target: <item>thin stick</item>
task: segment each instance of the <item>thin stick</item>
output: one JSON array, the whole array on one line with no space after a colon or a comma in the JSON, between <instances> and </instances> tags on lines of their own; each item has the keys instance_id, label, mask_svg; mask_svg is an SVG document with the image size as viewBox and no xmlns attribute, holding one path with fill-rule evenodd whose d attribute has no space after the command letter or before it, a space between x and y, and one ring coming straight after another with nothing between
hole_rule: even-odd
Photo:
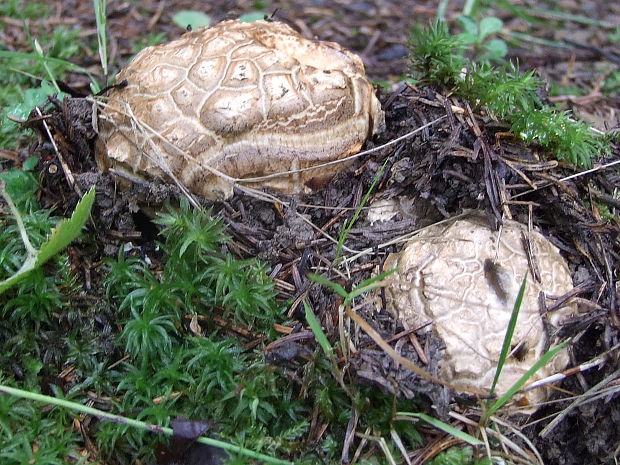
<instances>
[{"instance_id":1,"label":"thin stick","mask_svg":"<svg viewBox=\"0 0 620 465\"><path fill-rule=\"evenodd\" d=\"M79 196L81 198L84 194L76 183L72 173L69 167L64 158L60 152L48 126L45 120L39 107L35 107L37 113L41 119L41 121L45 129L49 139L60 162L66 179L69 185Z\"/></svg>"},{"instance_id":2,"label":"thin stick","mask_svg":"<svg viewBox=\"0 0 620 465\"><path fill-rule=\"evenodd\" d=\"M620 164L620 160L616 160L607 164L592 168L588 170L571 175L560 179L555 182L547 182L535 188L515 195L510 198L514 199L526 195L547 187L572 179L583 176L588 174L606 169L614 166Z\"/></svg>"}]
</instances>

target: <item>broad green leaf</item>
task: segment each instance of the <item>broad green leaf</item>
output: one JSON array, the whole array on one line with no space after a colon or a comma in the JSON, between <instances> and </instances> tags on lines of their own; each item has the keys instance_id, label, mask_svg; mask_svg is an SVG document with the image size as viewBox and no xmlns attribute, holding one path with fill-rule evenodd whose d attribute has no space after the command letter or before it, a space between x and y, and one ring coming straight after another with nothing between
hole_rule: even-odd
<instances>
[{"instance_id":1,"label":"broad green leaf","mask_svg":"<svg viewBox=\"0 0 620 465\"><path fill-rule=\"evenodd\" d=\"M498 39L492 39L483 46L488 51L485 55L486 58L492 60L497 60L501 59L507 55L508 49L507 45L504 40Z\"/></svg>"},{"instance_id":2,"label":"broad green leaf","mask_svg":"<svg viewBox=\"0 0 620 465\"><path fill-rule=\"evenodd\" d=\"M256 12L250 12L243 14L239 16L239 20L242 22L252 22L260 20L263 20L266 16L264 12L254 11Z\"/></svg>"},{"instance_id":3,"label":"broad green leaf","mask_svg":"<svg viewBox=\"0 0 620 465\"><path fill-rule=\"evenodd\" d=\"M480 21L479 30L479 37L480 43L488 36L492 34L500 31L503 27L503 22L499 18L493 17L485 17Z\"/></svg>"},{"instance_id":4,"label":"broad green leaf","mask_svg":"<svg viewBox=\"0 0 620 465\"><path fill-rule=\"evenodd\" d=\"M478 26L475 21L471 18L467 16L462 15L457 18L457 21L462 28L464 32L460 35L465 35L477 37L478 35Z\"/></svg>"},{"instance_id":5,"label":"broad green leaf","mask_svg":"<svg viewBox=\"0 0 620 465\"><path fill-rule=\"evenodd\" d=\"M22 101L14 106L7 108L7 113L19 119L26 120L35 106L44 104L48 96L55 94L61 101L67 94L63 93L58 93L56 89L47 81L42 81L40 87L36 88L32 88L25 91Z\"/></svg>"},{"instance_id":6,"label":"broad green leaf","mask_svg":"<svg viewBox=\"0 0 620 465\"><path fill-rule=\"evenodd\" d=\"M36 266L40 266L71 243L80 233L88 218L95 199L95 189L93 186L84 196L77 205L70 219L64 219L53 229L51 234L40 249L37 257Z\"/></svg>"},{"instance_id":7,"label":"broad green leaf","mask_svg":"<svg viewBox=\"0 0 620 465\"><path fill-rule=\"evenodd\" d=\"M39 160L37 157L31 156L24 161L22 165L23 169L27 171L34 170Z\"/></svg>"},{"instance_id":8,"label":"broad green leaf","mask_svg":"<svg viewBox=\"0 0 620 465\"><path fill-rule=\"evenodd\" d=\"M6 193L9 195L20 212L27 212L33 206L37 204L35 194L39 187L37 179L32 172L19 169L12 169L0 173L0 179L4 180Z\"/></svg>"},{"instance_id":9,"label":"broad green leaf","mask_svg":"<svg viewBox=\"0 0 620 465\"><path fill-rule=\"evenodd\" d=\"M207 14L199 11L191 10L181 10L174 14L172 19L175 24L184 29L186 29L188 26L194 29L205 26L209 26L211 22L211 17Z\"/></svg>"},{"instance_id":10,"label":"broad green leaf","mask_svg":"<svg viewBox=\"0 0 620 465\"><path fill-rule=\"evenodd\" d=\"M54 228L46 241L36 253L27 257L21 267L14 275L0 283L0 294L2 293L26 277L28 273L44 264L48 260L57 253L64 249L70 242L78 236L90 213L95 197L95 188L93 187L79 202L70 219L65 219L60 221L56 228Z\"/></svg>"}]
</instances>

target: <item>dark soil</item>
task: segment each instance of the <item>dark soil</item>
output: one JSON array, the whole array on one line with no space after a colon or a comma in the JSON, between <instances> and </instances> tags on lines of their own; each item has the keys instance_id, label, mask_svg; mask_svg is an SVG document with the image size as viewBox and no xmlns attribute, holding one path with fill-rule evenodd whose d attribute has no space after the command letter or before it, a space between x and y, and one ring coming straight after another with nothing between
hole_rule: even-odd
<instances>
[{"instance_id":1,"label":"dark soil","mask_svg":"<svg viewBox=\"0 0 620 465\"><path fill-rule=\"evenodd\" d=\"M534 225L558 247L570 263L576 291L569 297L578 299L581 314L563 328L563 337L573 337L572 366L577 366L605 354L609 354L598 367L560 382L556 400L531 417L516 419L548 464L609 464L618 459L620 440L620 403L618 399L618 351L620 320L617 283L620 266L619 224L603 219L593 200L617 210L620 179L617 168L597 170L568 180L575 170L562 164L546 163L534 147L527 147L501 134L505 128L470 110L466 104L432 89L404 85L382 93L387 129L364 148L376 147L440 118L423 131L359 160L323 190L304 198L286 198L270 203L240 194L227 203L214 206L216 212L225 218L234 241L231 250L241 256L258 256L270 263L274 277L282 282L282 295L295 299L289 315L297 315L302 296L308 295L327 332L336 333L338 300L331 293L311 284L305 273L319 266L328 268L336 254L336 246L328 237L337 237L345 219L349 219L376 177L380 176L372 199L406 198L401 213L387 223L370 224L363 213L347 237L347 248L372 251L352 263L350 286L370 276L396 247L381 245L407 232L470 209L483 210L495 228L505 214L526 224L531 214ZM375 0L352 2L332 0L266 2L265 11L277 11L276 17L294 26L306 36L336 41L360 53L372 78L395 83L407 73L407 42L411 23L428 23L435 15L434 2ZM96 183L98 190L94 219L103 245L85 263L97 263L103 256L116 254L118 245L129 240L140 247L151 248L157 231L148 218L153 210L179 198L178 188L145 182L118 192L113 178L96 170L92 157L93 139L89 106L78 100L66 106L49 106L57 132L68 135L62 151L81 191ZM620 52L598 26L565 22L560 29L549 29L545 21L526 31L538 38L567 40L565 49L536 46L509 50L525 70L532 68L551 81L578 86L584 94L552 99L604 130L618 125L620 97L601 94L599 64L620 62ZM252 1L222 1L207 5L193 1L175 2L174 11L163 2L146 1L139 5L111 2L109 23L113 69L118 69L129 59L133 43L146 32L164 32L169 39L183 32L171 22L171 14L180 9L200 9L210 14L215 22L252 10ZM422 394L431 399L440 418L451 408L468 413L467 399L454 399L448 391L400 368L371 341L359 340L360 349L348 369L359 381L407 398ZM42 203L70 211L78 199L67 183L52 154L46 153L43 171ZM608 23L620 24L620 5L595 0L584 2L558 1L557 9L596 18ZM313 341L290 342L285 335L280 343L268 348L274 362L302 370L304 345ZM86 32L94 27L90 2L59 1L59 18L69 11ZM404 330L389 318L376 316L372 304L361 310L386 340ZM420 342L431 356L427 371L436 373L440 343L420 335ZM418 357L408 338L399 337L399 351L416 363ZM512 31L524 30L526 23L504 11L500 16ZM81 93L87 89L84 77L75 75L68 84ZM620 158L620 149L616 146L610 158L597 160L595 167ZM558 413L561 419L551 429L543 430ZM95 66L91 58L85 56L83 66ZM91 293L96 298L100 288L93 283ZM40 143L40 153L49 147Z\"/></svg>"}]
</instances>

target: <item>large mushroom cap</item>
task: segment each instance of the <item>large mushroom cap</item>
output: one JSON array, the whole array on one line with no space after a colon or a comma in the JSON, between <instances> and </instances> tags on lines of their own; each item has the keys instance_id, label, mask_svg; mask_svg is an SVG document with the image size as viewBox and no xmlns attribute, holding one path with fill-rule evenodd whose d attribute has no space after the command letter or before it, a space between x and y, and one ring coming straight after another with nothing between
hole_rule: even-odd
<instances>
[{"instance_id":1,"label":"large mushroom cap","mask_svg":"<svg viewBox=\"0 0 620 465\"><path fill-rule=\"evenodd\" d=\"M214 200L232 196L232 183L217 176L218 171L232 178L250 178L309 167L346 157L359 151L366 138L378 131L385 118L359 58L336 43L307 40L287 25L273 21L240 22L235 20L187 33L179 39L166 44L143 49L117 77L117 82L127 81L127 86L113 89L100 116L98 162L104 168L111 166L159 178L175 177L192 192ZM258 184L288 193L296 193L322 184L343 167L338 165L275 178Z\"/></svg>"},{"instance_id":2,"label":"large mushroom cap","mask_svg":"<svg viewBox=\"0 0 620 465\"><path fill-rule=\"evenodd\" d=\"M542 317L538 294L558 296L569 292L573 286L567 264L556 247L537 231L528 232L527 228L515 221L505 221L501 231L497 232L490 229L483 215L475 214L444 225L434 225L422 231L399 253L389 255L384 269L399 269L387 279L386 294L388 308L412 326L421 327L430 322L430 327L445 344L445 357L441 364L441 374L443 379L466 391L489 391L494 377L503 342L522 280L527 274L527 284L511 345L512 351L506 362L496 389L496 393L504 393L544 354L551 342L549 336L564 318L574 313L574 306L565 306ZM564 370L568 360L567 352L563 349L531 379L536 380ZM521 404L535 406L546 399L546 389L535 389L518 398ZM528 236L540 277L539 282L532 276L524 243Z\"/></svg>"}]
</instances>

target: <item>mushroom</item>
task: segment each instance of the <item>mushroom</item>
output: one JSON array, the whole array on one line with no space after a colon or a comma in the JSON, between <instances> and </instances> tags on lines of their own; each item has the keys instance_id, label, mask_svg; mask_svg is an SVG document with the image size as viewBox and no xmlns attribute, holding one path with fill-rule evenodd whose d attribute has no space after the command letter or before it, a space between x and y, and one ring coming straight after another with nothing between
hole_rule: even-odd
<instances>
[{"instance_id":1,"label":"mushroom","mask_svg":"<svg viewBox=\"0 0 620 465\"><path fill-rule=\"evenodd\" d=\"M259 21L248 23L234 20L189 32L169 43L144 49L117 75L116 82L128 84L112 89L100 114L97 159L99 166L162 179L174 178L194 193L214 200L230 198L235 180L263 177L283 172L301 170L344 158L358 152L365 140L384 126L384 115L372 86L365 76L363 63L359 57L333 42L307 40L287 25L274 21ZM285 193L306 192L323 184L345 165L337 164L283 175L253 182L255 186L272 188Z\"/></svg>"},{"instance_id":2,"label":"mushroom","mask_svg":"<svg viewBox=\"0 0 620 465\"><path fill-rule=\"evenodd\" d=\"M385 291L388 310L413 327L425 327L441 339L445 345L444 358L440 363L440 377L455 387L467 391L489 391L493 381L506 332L522 281L527 274L527 283L508 357L496 387L496 393L503 394L544 354L553 341L553 334L563 320L575 313L575 306L567 305L541 316L539 294L558 296L571 291L573 285L567 264L556 247L541 234L528 229L518 222L506 220L499 232L492 231L482 213L473 213L462 218L423 229L400 252L389 255L384 266L386 270L398 268L386 281ZM563 349L532 377L533 381L564 370L568 362L567 350ZM545 387L518 395L514 400L519 405L532 409L546 399L548 392ZM525 248L526 241L530 244L539 280L533 277Z\"/></svg>"}]
</instances>

